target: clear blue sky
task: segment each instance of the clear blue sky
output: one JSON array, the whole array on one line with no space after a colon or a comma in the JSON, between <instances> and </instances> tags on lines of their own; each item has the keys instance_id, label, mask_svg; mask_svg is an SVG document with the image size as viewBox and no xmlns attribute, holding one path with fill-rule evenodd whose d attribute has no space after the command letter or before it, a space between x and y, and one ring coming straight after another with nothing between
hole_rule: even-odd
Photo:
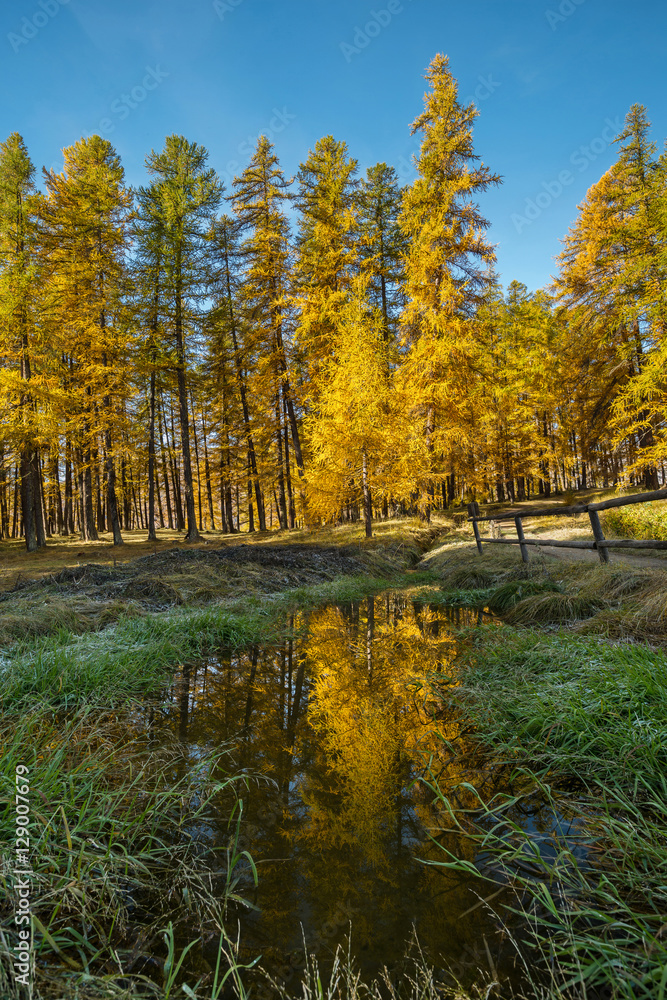
<instances>
[{"instance_id":1,"label":"clear blue sky","mask_svg":"<svg viewBox=\"0 0 667 1000\"><path fill-rule=\"evenodd\" d=\"M209 148L212 164L227 181L246 164L248 146L260 132L270 131L286 172L292 175L317 139L326 133L345 140L362 168L382 160L396 166L406 181L413 176L409 162L416 147L408 126L422 108L424 70L436 52L447 52L463 98L476 97L480 112L476 130L476 150L505 183L482 198L504 283L518 278L533 289L544 285L555 271L554 256L586 190L614 162L615 147L607 145L633 102L646 104L660 150L667 135L667 3L659 0L515 0L387 0L188 0L1 0L1 87L0 137L18 130L25 138L35 165L62 168L61 148L94 131L106 135L120 152L130 184L144 182L143 158L151 148L161 149L166 133L177 132Z\"/></svg>"}]
</instances>

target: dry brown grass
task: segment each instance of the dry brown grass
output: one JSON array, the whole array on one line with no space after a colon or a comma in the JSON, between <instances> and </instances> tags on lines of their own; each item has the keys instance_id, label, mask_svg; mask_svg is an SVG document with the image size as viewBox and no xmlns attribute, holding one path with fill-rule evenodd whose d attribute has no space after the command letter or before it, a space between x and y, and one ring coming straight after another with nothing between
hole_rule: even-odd
<instances>
[{"instance_id":1,"label":"dry brown grass","mask_svg":"<svg viewBox=\"0 0 667 1000\"><path fill-rule=\"evenodd\" d=\"M96 631L116 622L120 617L135 617L141 613L140 607L132 601L114 600L93 600L85 598L60 598L49 594L25 598L20 602L0 605L0 646L6 646L18 640L28 640L55 633L61 630L78 634L90 631Z\"/></svg>"},{"instance_id":2,"label":"dry brown grass","mask_svg":"<svg viewBox=\"0 0 667 1000\"><path fill-rule=\"evenodd\" d=\"M231 602L303 587L316 587L342 576L393 578L415 564L437 536L451 529L445 520L428 527L413 519L398 519L377 524L374 538L365 539L363 525L354 524L312 532L280 532L225 536L208 534L203 542L194 546L181 544L175 532L169 532L156 544L147 545L144 533L130 533L123 549L115 549L104 540L83 546L73 540L51 541L44 552L27 555L17 542L5 543L4 590L0 586L0 646L61 631L78 634L102 628L125 615L134 617L183 605L194 607Z\"/></svg>"},{"instance_id":3,"label":"dry brown grass","mask_svg":"<svg viewBox=\"0 0 667 1000\"><path fill-rule=\"evenodd\" d=\"M274 531L234 534L210 531L203 532L200 544L192 545L184 543L184 532L167 529L159 529L157 543L146 542L146 530L123 531L124 546L113 547L111 533L102 533L98 542L81 542L77 535L71 538L55 537L48 540L46 548L34 553L27 553L22 539L0 541L0 592L10 590L22 582L58 573L62 570L93 563L108 567L123 567L137 558L158 554L182 545L184 550L199 549L208 551L227 546L267 544L293 544L332 547L355 546L372 561L374 553L395 558L397 562L416 561L438 535L451 530L453 526L452 518L437 515L432 525L425 525L416 518L397 518L373 524L374 537L366 540L363 523L328 526L315 530Z\"/></svg>"}]
</instances>

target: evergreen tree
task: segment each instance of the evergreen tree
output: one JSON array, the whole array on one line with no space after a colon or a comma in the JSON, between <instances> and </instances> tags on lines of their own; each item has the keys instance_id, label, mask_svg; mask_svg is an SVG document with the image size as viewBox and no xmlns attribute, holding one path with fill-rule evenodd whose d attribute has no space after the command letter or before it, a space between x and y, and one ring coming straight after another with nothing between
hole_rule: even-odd
<instances>
[{"instance_id":1,"label":"evergreen tree","mask_svg":"<svg viewBox=\"0 0 667 1000\"><path fill-rule=\"evenodd\" d=\"M21 509L26 549L31 552L46 544L41 501L41 478L39 472L39 417L35 393L40 382L35 366L35 354L38 350L36 322L36 274L34 216L36 200L33 166L22 137L14 132L0 147L0 354L3 358L2 389L4 415L2 436L19 451Z\"/></svg>"},{"instance_id":2,"label":"evergreen tree","mask_svg":"<svg viewBox=\"0 0 667 1000\"><path fill-rule=\"evenodd\" d=\"M78 459L82 538L89 540L98 538L93 503L93 468L100 439L104 450L108 518L116 545L122 543L116 494L115 449L114 435L121 410L119 403L127 392L124 363L128 350L128 329L123 317L123 297L126 290L125 256L132 196L124 184L124 172L118 155L108 141L93 135L64 150L64 173L45 172L47 194L41 205L41 238L45 268L51 280L48 307L48 324L62 345L63 377L70 403L69 428L73 436Z\"/></svg>"},{"instance_id":3,"label":"evergreen tree","mask_svg":"<svg viewBox=\"0 0 667 1000\"><path fill-rule=\"evenodd\" d=\"M447 56L437 55L425 75L431 87L425 98L425 110L412 125L412 133L421 136L421 148L416 160L418 178L405 194L400 223L409 245L406 263L405 291L407 302L402 319L405 341L411 346L401 373L402 393L421 429L414 429L423 445L408 450L415 465L414 487L421 492L420 508L428 519L433 496L437 454L449 452L453 432L464 437L465 387L472 374L468 363L474 315L492 278L490 268L496 257L486 237L487 224L474 199L501 179L484 166L474 152L472 130L478 112L474 105L461 106L456 82L449 69Z\"/></svg>"},{"instance_id":4,"label":"evergreen tree","mask_svg":"<svg viewBox=\"0 0 667 1000\"><path fill-rule=\"evenodd\" d=\"M207 236L211 220L222 198L222 186L215 171L207 166L208 152L203 146L189 142L182 136L171 135L166 138L163 152L152 151L145 161L149 174L154 179L153 192L162 226L164 241L164 277L169 306L169 323L174 342L187 522L186 540L193 542L199 539L196 517L191 457L188 400L188 356L186 338L188 330L195 321L197 303L205 293L208 281L206 268L209 245Z\"/></svg>"}]
</instances>

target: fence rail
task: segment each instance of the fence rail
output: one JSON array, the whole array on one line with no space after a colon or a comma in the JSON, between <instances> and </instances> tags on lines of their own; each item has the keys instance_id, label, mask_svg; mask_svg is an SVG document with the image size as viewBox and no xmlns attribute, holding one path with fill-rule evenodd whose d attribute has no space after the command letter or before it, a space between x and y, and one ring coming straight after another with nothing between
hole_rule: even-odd
<instances>
[{"instance_id":1,"label":"fence rail","mask_svg":"<svg viewBox=\"0 0 667 1000\"><path fill-rule=\"evenodd\" d=\"M634 504L667 499L667 486L656 491L615 498L597 503L581 504L543 509L536 509L484 517L480 515L479 505L475 502L468 505L468 519L472 524L478 551L481 555L483 544L512 544L520 546L523 562L529 562L529 545L584 549L592 549L598 551L601 563L609 562L609 549L667 549L667 541L651 540L627 540L605 539L598 512L613 508ZM563 515L569 516L581 513L588 513L594 541L525 538L522 522L525 518ZM479 522L498 521L514 520L517 538L482 538L479 528Z\"/></svg>"}]
</instances>

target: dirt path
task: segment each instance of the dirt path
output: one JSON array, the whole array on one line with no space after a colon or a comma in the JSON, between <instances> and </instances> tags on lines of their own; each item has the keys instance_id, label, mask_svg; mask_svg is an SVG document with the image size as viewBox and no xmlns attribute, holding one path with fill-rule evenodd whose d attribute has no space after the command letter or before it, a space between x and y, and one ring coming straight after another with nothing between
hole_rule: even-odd
<instances>
[{"instance_id":1,"label":"dirt path","mask_svg":"<svg viewBox=\"0 0 667 1000\"><path fill-rule=\"evenodd\" d=\"M667 559L658 557L622 553L623 549L610 552L610 564L625 564L638 567L654 568L663 570L667 569ZM539 550L545 554L560 560L596 563L600 562L597 551L588 549L565 549L558 547L540 546Z\"/></svg>"}]
</instances>

